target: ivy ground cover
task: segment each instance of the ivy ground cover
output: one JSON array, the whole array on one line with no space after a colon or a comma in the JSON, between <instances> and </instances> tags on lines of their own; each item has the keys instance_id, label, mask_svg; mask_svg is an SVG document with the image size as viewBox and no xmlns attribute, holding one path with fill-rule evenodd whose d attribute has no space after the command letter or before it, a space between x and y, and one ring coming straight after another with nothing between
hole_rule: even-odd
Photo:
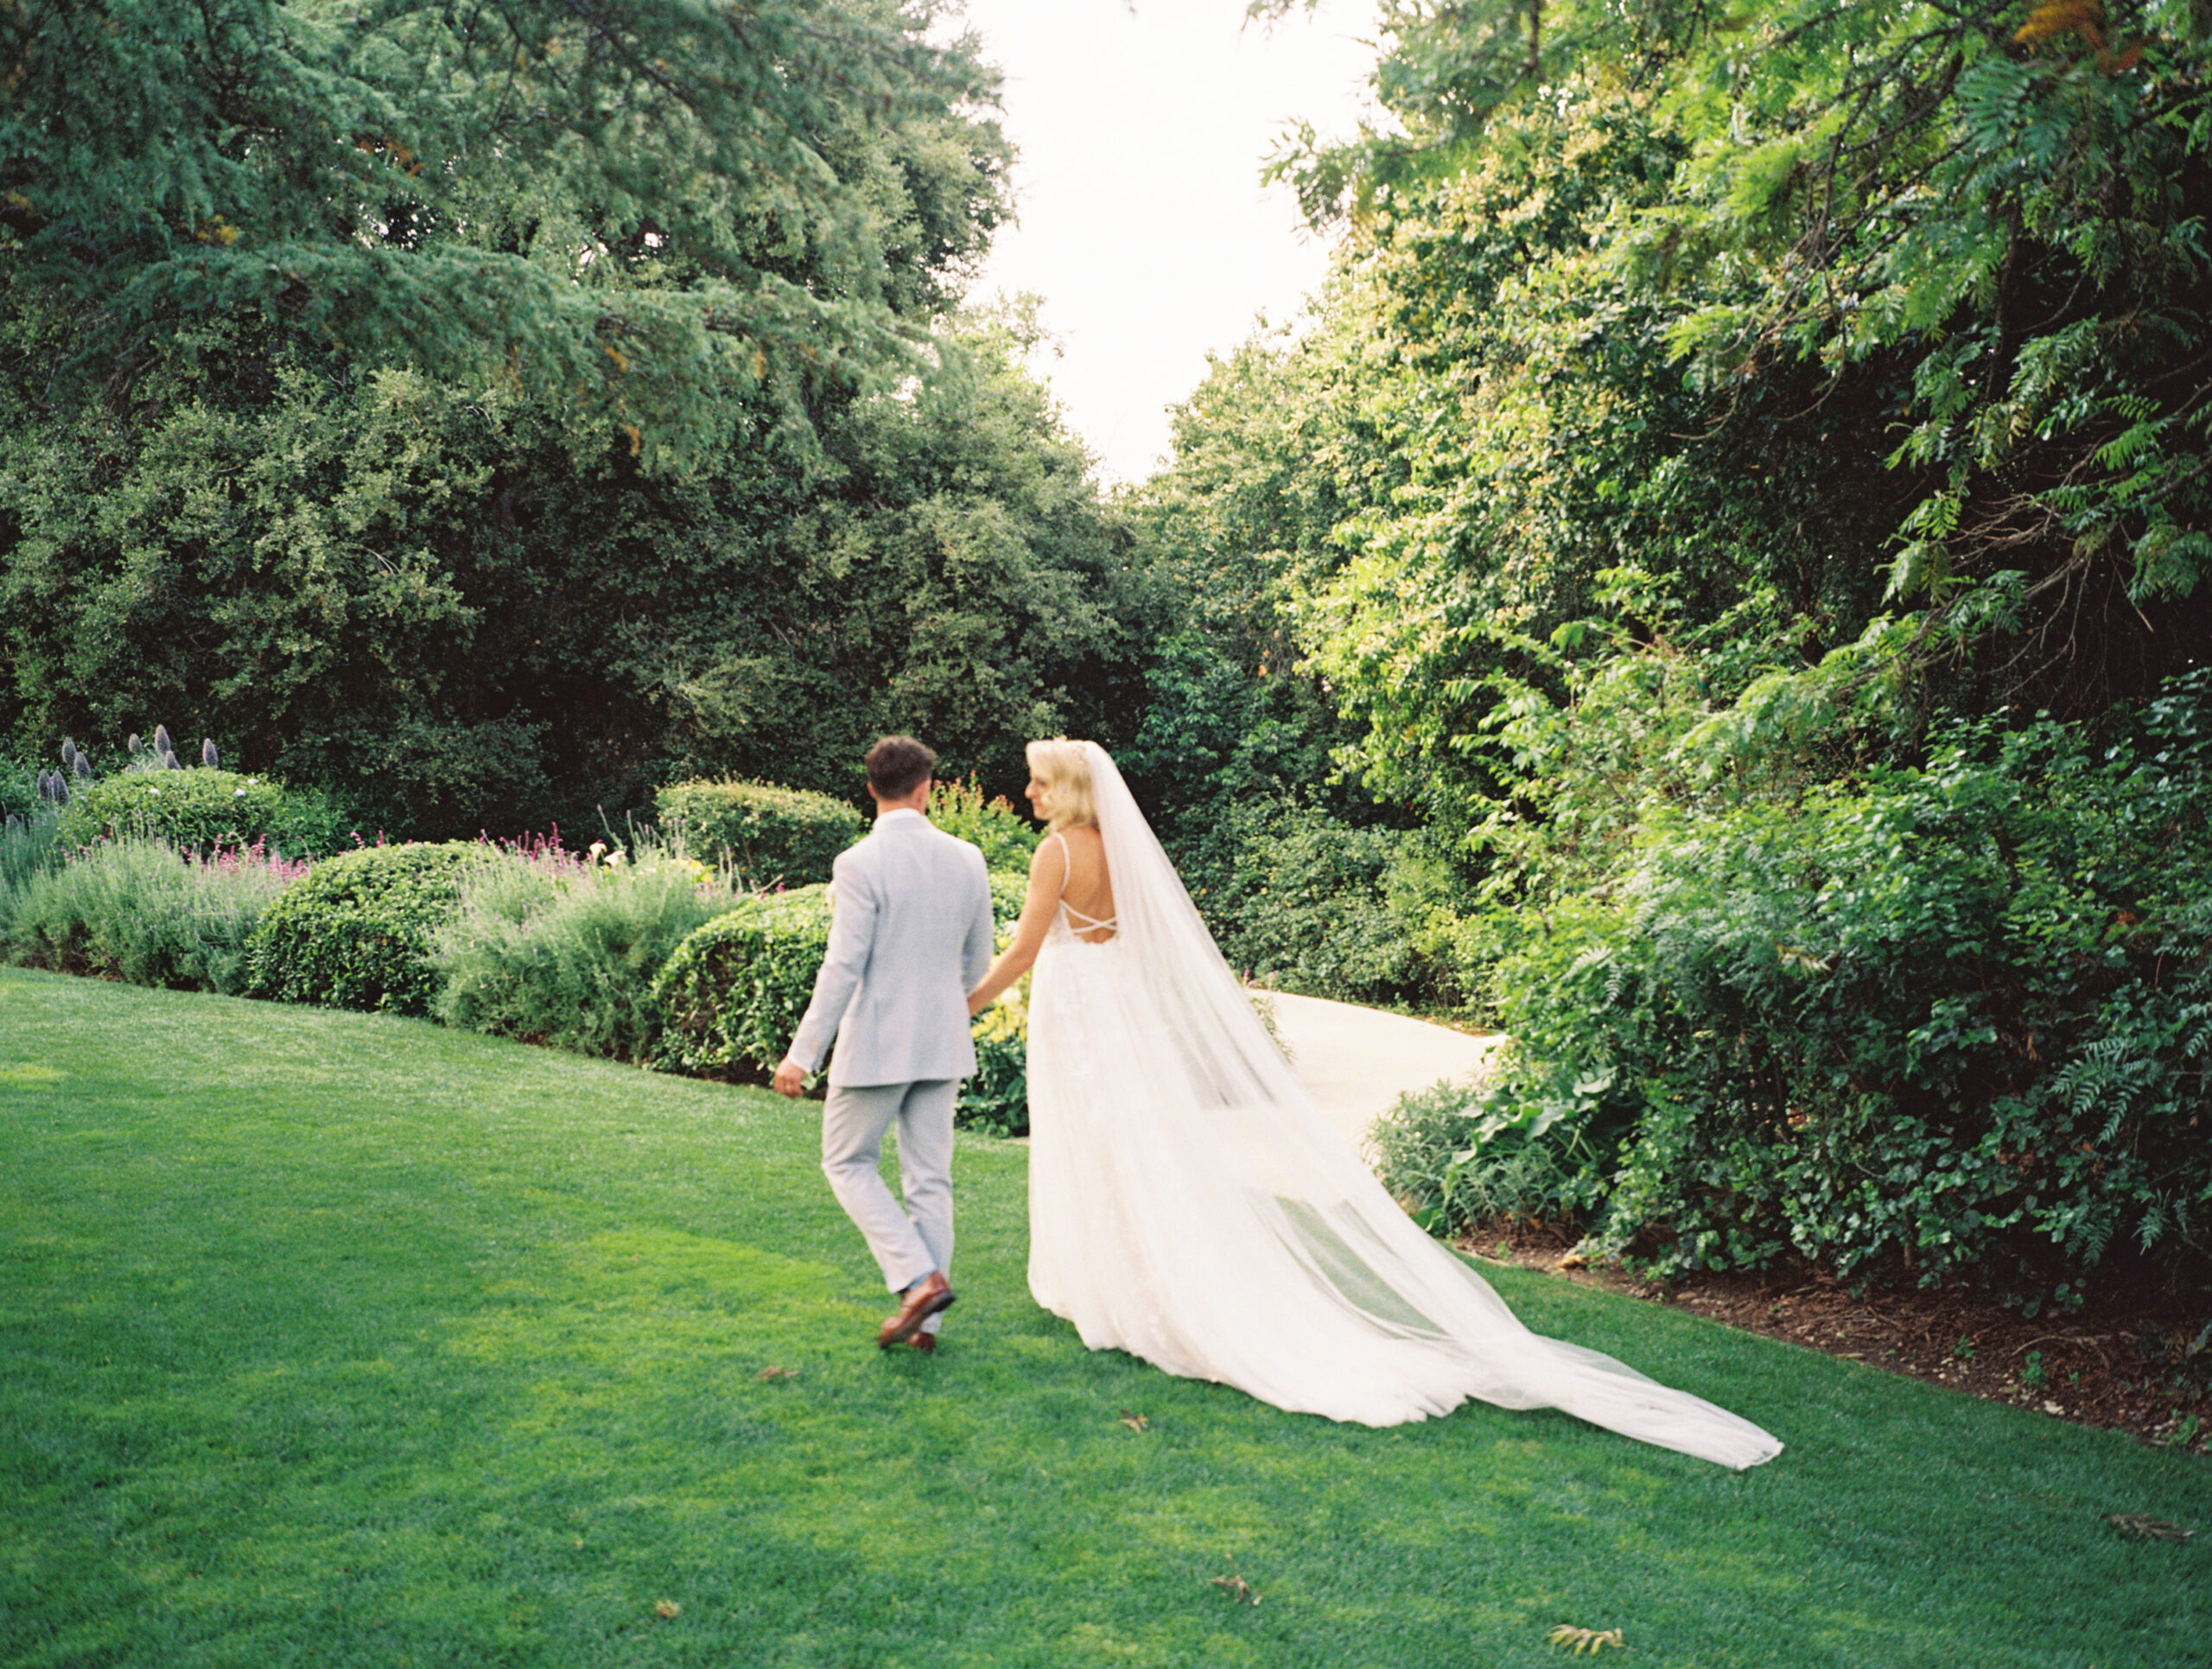
<instances>
[{"instance_id":1,"label":"ivy ground cover","mask_svg":"<svg viewBox=\"0 0 2212 1669\"><path fill-rule=\"evenodd\" d=\"M815 1108L383 1016L270 1005L4 970L0 1000L0 1659L12 1666L193 1665L1514 1665L1559 1661L1552 1628L1616 1629L1641 1665L2166 1665L2202 1660L2212 1573L2212 1478L2202 1462L1509 1268L1488 1271L1527 1320L1743 1410L1790 1445L1776 1463L1740 1476L1545 1414L1477 1408L1392 1431L1335 1426L1084 1348L1023 1290L1025 1149L963 1136L959 1303L936 1358L872 1347L884 1296L817 1172Z\"/></svg>"}]
</instances>

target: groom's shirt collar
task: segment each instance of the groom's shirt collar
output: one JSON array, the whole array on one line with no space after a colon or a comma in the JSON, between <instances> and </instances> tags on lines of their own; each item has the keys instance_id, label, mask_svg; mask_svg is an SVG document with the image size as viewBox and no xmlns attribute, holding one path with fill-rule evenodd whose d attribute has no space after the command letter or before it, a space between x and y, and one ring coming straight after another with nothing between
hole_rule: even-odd
<instances>
[{"instance_id":1,"label":"groom's shirt collar","mask_svg":"<svg viewBox=\"0 0 2212 1669\"><path fill-rule=\"evenodd\" d=\"M900 808L880 813L875 819L876 827L883 827L907 820L923 822L927 821L923 813L910 808Z\"/></svg>"}]
</instances>

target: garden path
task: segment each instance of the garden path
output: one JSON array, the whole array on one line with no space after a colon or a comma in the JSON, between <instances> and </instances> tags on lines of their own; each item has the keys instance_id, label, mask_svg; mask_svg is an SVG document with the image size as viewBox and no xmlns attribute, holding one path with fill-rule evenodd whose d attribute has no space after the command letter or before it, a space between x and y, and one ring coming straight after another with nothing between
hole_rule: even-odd
<instances>
[{"instance_id":1,"label":"garden path","mask_svg":"<svg viewBox=\"0 0 2212 1669\"><path fill-rule=\"evenodd\" d=\"M1278 1035L1300 1077L1335 1125L1366 1155L1368 1129L1402 1094L1429 1086L1442 1080L1462 1080L1486 1071L1501 1037L1477 1036L1405 1016L1285 992L1270 993Z\"/></svg>"}]
</instances>

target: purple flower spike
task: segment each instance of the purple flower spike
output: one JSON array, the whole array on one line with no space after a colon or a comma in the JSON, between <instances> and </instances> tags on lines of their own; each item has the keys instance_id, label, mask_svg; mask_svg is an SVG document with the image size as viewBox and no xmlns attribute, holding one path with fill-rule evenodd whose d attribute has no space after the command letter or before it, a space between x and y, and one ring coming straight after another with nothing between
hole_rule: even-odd
<instances>
[{"instance_id":1,"label":"purple flower spike","mask_svg":"<svg viewBox=\"0 0 2212 1669\"><path fill-rule=\"evenodd\" d=\"M219 758L216 745L211 738L203 739L201 759L202 766L209 769L219 768Z\"/></svg>"},{"instance_id":2,"label":"purple flower spike","mask_svg":"<svg viewBox=\"0 0 2212 1669\"><path fill-rule=\"evenodd\" d=\"M173 752L173 748L165 726L157 724L153 741L154 750L157 755L165 755Z\"/></svg>"},{"instance_id":3,"label":"purple flower spike","mask_svg":"<svg viewBox=\"0 0 2212 1669\"><path fill-rule=\"evenodd\" d=\"M183 768L180 761L174 751L166 751L163 755L163 768L170 770L180 770Z\"/></svg>"},{"instance_id":4,"label":"purple flower spike","mask_svg":"<svg viewBox=\"0 0 2212 1669\"><path fill-rule=\"evenodd\" d=\"M65 770L73 768L77 754L76 747L72 739L65 737L61 744L60 755Z\"/></svg>"},{"instance_id":5,"label":"purple flower spike","mask_svg":"<svg viewBox=\"0 0 2212 1669\"><path fill-rule=\"evenodd\" d=\"M80 750L76 755L74 763L75 773L78 777L88 781L92 780L94 774L87 756Z\"/></svg>"}]
</instances>

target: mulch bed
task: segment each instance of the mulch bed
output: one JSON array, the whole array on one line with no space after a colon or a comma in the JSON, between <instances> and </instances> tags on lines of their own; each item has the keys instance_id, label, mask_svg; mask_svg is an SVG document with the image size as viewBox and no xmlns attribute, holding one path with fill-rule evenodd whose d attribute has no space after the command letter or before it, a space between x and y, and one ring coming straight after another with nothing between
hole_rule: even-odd
<instances>
[{"instance_id":1,"label":"mulch bed","mask_svg":"<svg viewBox=\"0 0 2212 1669\"><path fill-rule=\"evenodd\" d=\"M2155 1292L2107 1300L2073 1313L2044 1311L2033 1318L1963 1290L1866 1287L1859 1294L1802 1262L1757 1273L1700 1274L1662 1284L1618 1267L1583 1266L1558 1233L1523 1223L1497 1223L1461 1239L1462 1251L1672 1305L1743 1328L1978 1396L2088 1425L2126 1431L2143 1441L2212 1455L2212 1340L2202 1344L2207 1309Z\"/></svg>"}]
</instances>

